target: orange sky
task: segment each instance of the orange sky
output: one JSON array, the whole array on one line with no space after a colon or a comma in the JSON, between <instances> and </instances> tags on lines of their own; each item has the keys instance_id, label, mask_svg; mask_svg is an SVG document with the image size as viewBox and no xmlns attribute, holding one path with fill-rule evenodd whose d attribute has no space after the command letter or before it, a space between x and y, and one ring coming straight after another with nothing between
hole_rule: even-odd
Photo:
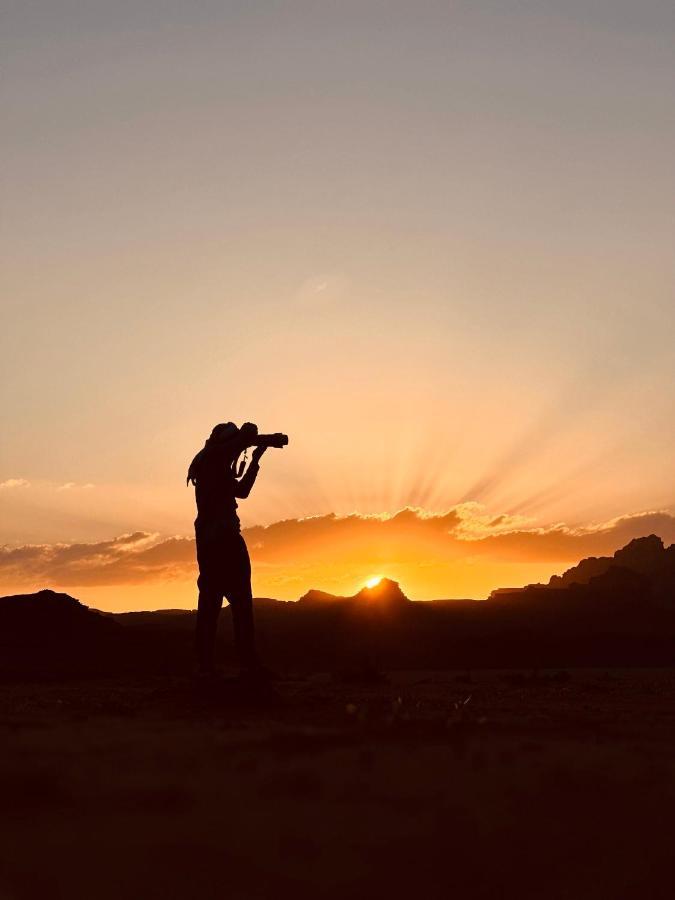
<instances>
[{"instance_id":1,"label":"orange sky","mask_svg":"<svg viewBox=\"0 0 675 900\"><path fill-rule=\"evenodd\" d=\"M488 516L475 504L464 504L443 514L433 515L409 508L389 516L322 516L287 520L270 525L252 527L244 531L254 566L255 595L294 600L312 586L343 594L355 593L372 576L385 576L398 580L412 600L445 597L484 597L494 588L547 579L585 556L610 554L634 537L657 532L668 544L675 541L675 514L664 512L625 517L584 529L560 525L535 529L520 517ZM89 604L106 609L127 609L195 606L195 573L194 544L191 538L167 538L138 531L112 540L86 543L28 545L5 550L0 557L0 584L7 585L6 591L29 591L48 585L74 594Z\"/></svg>"}]
</instances>

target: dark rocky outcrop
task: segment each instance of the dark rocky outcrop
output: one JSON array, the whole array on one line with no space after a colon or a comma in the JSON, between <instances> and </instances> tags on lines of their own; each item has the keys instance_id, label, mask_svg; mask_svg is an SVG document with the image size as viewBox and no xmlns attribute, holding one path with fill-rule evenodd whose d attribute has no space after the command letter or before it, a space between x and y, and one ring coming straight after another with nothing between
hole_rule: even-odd
<instances>
[{"instance_id":1,"label":"dark rocky outcrop","mask_svg":"<svg viewBox=\"0 0 675 900\"><path fill-rule=\"evenodd\" d=\"M617 608L631 602L638 605L644 610L646 606L675 606L675 545L666 548L661 538L654 534L633 540L610 557L592 557L585 559L559 576L553 575L546 585L537 584L521 589L506 590L502 589L492 592L490 599L521 604L526 601L547 603L551 598L549 592L567 596L570 601L581 598L613 601Z\"/></svg>"},{"instance_id":2,"label":"dark rocky outcrop","mask_svg":"<svg viewBox=\"0 0 675 900\"><path fill-rule=\"evenodd\" d=\"M631 542L611 557L585 560L547 584L494 592L487 601L410 602L396 581L385 579L346 598L317 590L308 591L297 603L264 599L255 601L258 642L264 661L280 671L377 671L389 668L412 669L652 665L675 665L675 545L668 548L654 535ZM69 595L42 590L36 594L0 598L0 678L46 678L75 676L190 672L195 612L172 610L119 614L97 614ZM233 664L231 615L224 609L219 626L219 660Z\"/></svg>"},{"instance_id":3,"label":"dark rocky outcrop","mask_svg":"<svg viewBox=\"0 0 675 900\"><path fill-rule=\"evenodd\" d=\"M333 604L352 604L361 608L394 608L411 602L403 592L398 582L387 578L382 578L375 586L363 588L353 595L347 596L334 595L320 590L311 589L299 599L298 603L305 605L316 605L323 606Z\"/></svg>"},{"instance_id":4,"label":"dark rocky outcrop","mask_svg":"<svg viewBox=\"0 0 675 900\"><path fill-rule=\"evenodd\" d=\"M37 643L52 643L58 640L70 640L77 636L82 638L96 634L109 634L118 628L115 622L109 617L97 611L92 610L75 598L65 593L58 593L45 588L35 593L0 597L0 645L18 639L28 640Z\"/></svg>"}]
</instances>

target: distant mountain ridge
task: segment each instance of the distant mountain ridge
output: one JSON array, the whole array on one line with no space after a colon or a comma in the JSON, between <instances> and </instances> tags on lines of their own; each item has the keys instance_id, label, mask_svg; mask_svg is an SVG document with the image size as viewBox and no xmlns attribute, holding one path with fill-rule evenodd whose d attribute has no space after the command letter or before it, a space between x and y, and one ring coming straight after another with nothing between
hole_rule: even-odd
<instances>
[{"instance_id":1,"label":"distant mountain ridge","mask_svg":"<svg viewBox=\"0 0 675 900\"><path fill-rule=\"evenodd\" d=\"M298 603L305 605L322 605L340 603L357 604L361 606L376 607L385 607L389 608L406 604L411 602L402 590L398 582L387 578L383 578L373 587L364 587L355 594L348 596L335 595L321 590L311 589L298 599Z\"/></svg>"},{"instance_id":2,"label":"distant mountain ridge","mask_svg":"<svg viewBox=\"0 0 675 900\"><path fill-rule=\"evenodd\" d=\"M387 578L348 597L310 589L297 602L256 599L256 629L261 655L274 669L293 672L365 670L369 668L417 669L643 665L675 666L675 545L666 548L656 534L634 540L610 557L588 558L545 584L494 591L487 601L464 600L410 601L397 582ZM196 612L171 610L110 614L91 610L68 594L46 591L0 598L0 679L78 677L190 673ZM233 664L231 615L224 609L219 626L219 658Z\"/></svg>"},{"instance_id":3,"label":"distant mountain ridge","mask_svg":"<svg viewBox=\"0 0 675 900\"><path fill-rule=\"evenodd\" d=\"M675 565L675 544L666 549L661 538L653 534L645 537L633 539L624 547L616 551L612 557L589 557L559 576L552 576L547 585L551 587L566 587L574 583L581 584L589 583L591 579L606 574L614 565L644 575L657 575L671 571Z\"/></svg>"},{"instance_id":4,"label":"distant mountain ridge","mask_svg":"<svg viewBox=\"0 0 675 900\"><path fill-rule=\"evenodd\" d=\"M13 595L0 598L0 678L30 678L49 679L67 676L79 676L110 671L113 663L124 659L127 648L123 643L122 629L112 617L91 609L68 594L45 589L32 594Z\"/></svg>"},{"instance_id":5,"label":"distant mountain ridge","mask_svg":"<svg viewBox=\"0 0 675 900\"><path fill-rule=\"evenodd\" d=\"M6 640L8 636L23 632L36 638L48 638L55 639L65 631L69 633L95 630L108 632L118 626L106 615L88 607L80 601L65 593L59 593L49 589L44 589L35 593L14 595L0 597L0 642Z\"/></svg>"},{"instance_id":6,"label":"distant mountain ridge","mask_svg":"<svg viewBox=\"0 0 675 900\"><path fill-rule=\"evenodd\" d=\"M597 592L611 590L639 592L646 599L666 601L675 594L675 544L666 548L661 538L654 534L631 540L626 546L618 550L610 557L588 557L559 576L554 574L546 584L531 584L524 588L498 589L490 594L491 599L507 600L511 596L527 592L531 594L548 590L562 591L582 587L590 588Z\"/></svg>"}]
</instances>

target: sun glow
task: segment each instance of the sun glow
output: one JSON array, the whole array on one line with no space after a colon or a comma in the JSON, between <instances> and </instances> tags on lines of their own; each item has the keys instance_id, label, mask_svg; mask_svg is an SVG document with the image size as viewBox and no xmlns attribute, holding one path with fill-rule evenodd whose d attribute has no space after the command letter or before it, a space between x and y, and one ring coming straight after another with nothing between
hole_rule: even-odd
<instances>
[{"instance_id":1,"label":"sun glow","mask_svg":"<svg viewBox=\"0 0 675 900\"><path fill-rule=\"evenodd\" d=\"M371 589L377 586L382 580L382 575L378 575L371 577L365 581L365 587Z\"/></svg>"}]
</instances>

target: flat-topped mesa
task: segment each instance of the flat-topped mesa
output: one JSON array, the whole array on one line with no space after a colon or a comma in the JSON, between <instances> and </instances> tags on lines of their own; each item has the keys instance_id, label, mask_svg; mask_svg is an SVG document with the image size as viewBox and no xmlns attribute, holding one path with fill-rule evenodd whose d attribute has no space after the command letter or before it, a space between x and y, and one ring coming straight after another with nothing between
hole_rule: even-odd
<instances>
[{"instance_id":1,"label":"flat-topped mesa","mask_svg":"<svg viewBox=\"0 0 675 900\"><path fill-rule=\"evenodd\" d=\"M301 604L316 605L327 604L350 599L346 597L332 594L331 593L316 589L309 589L306 593L299 598L297 602Z\"/></svg>"},{"instance_id":2,"label":"flat-topped mesa","mask_svg":"<svg viewBox=\"0 0 675 900\"><path fill-rule=\"evenodd\" d=\"M548 583L549 587L564 587L574 584L588 584L591 580L607 573L611 567L618 566L639 574L651 575L659 573L667 566L672 555L664 546L662 539L654 534L631 540L627 545L615 552L613 556L601 557L588 557L559 576L552 576Z\"/></svg>"},{"instance_id":3,"label":"flat-topped mesa","mask_svg":"<svg viewBox=\"0 0 675 900\"><path fill-rule=\"evenodd\" d=\"M118 629L116 623L108 616L90 608L69 594L44 589L34 593L0 597L0 635L4 638L25 634L37 640L54 641L58 635L60 639L77 634L81 631L107 633Z\"/></svg>"},{"instance_id":4,"label":"flat-topped mesa","mask_svg":"<svg viewBox=\"0 0 675 900\"><path fill-rule=\"evenodd\" d=\"M653 534L648 536L634 539L621 549L615 552L614 557L615 564L643 574L653 574L661 571L672 557L665 547L661 538Z\"/></svg>"},{"instance_id":5,"label":"flat-topped mesa","mask_svg":"<svg viewBox=\"0 0 675 900\"><path fill-rule=\"evenodd\" d=\"M387 578L382 578L378 583L371 587L367 586L363 588L356 594L354 599L358 602L370 605L377 605L394 606L411 602L403 592L398 582Z\"/></svg>"},{"instance_id":6,"label":"flat-topped mesa","mask_svg":"<svg viewBox=\"0 0 675 900\"><path fill-rule=\"evenodd\" d=\"M90 612L89 608L79 600L68 594L56 592L50 589L43 589L33 593L12 595L0 597L0 614L28 616L32 615L49 616L57 616L63 618L70 618L87 616Z\"/></svg>"},{"instance_id":7,"label":"flat-topped mesa","mask_svg":"<svg viewBox=\"0 0 675 900\"><path fill-rule=\"evenodd\" d=\"M675 544L666 548L661 538L653 534L634 539L611 556L591 557L582 560L559 576L554 574L546 584L532 584L522 588L493 590L489 597L490 601L520 602L545 601L556 594L568 597L596 597L610 594L617 598L631 599L642 602L652 602L662 606L675 606Z\"/></svg>"}]
</instances>

